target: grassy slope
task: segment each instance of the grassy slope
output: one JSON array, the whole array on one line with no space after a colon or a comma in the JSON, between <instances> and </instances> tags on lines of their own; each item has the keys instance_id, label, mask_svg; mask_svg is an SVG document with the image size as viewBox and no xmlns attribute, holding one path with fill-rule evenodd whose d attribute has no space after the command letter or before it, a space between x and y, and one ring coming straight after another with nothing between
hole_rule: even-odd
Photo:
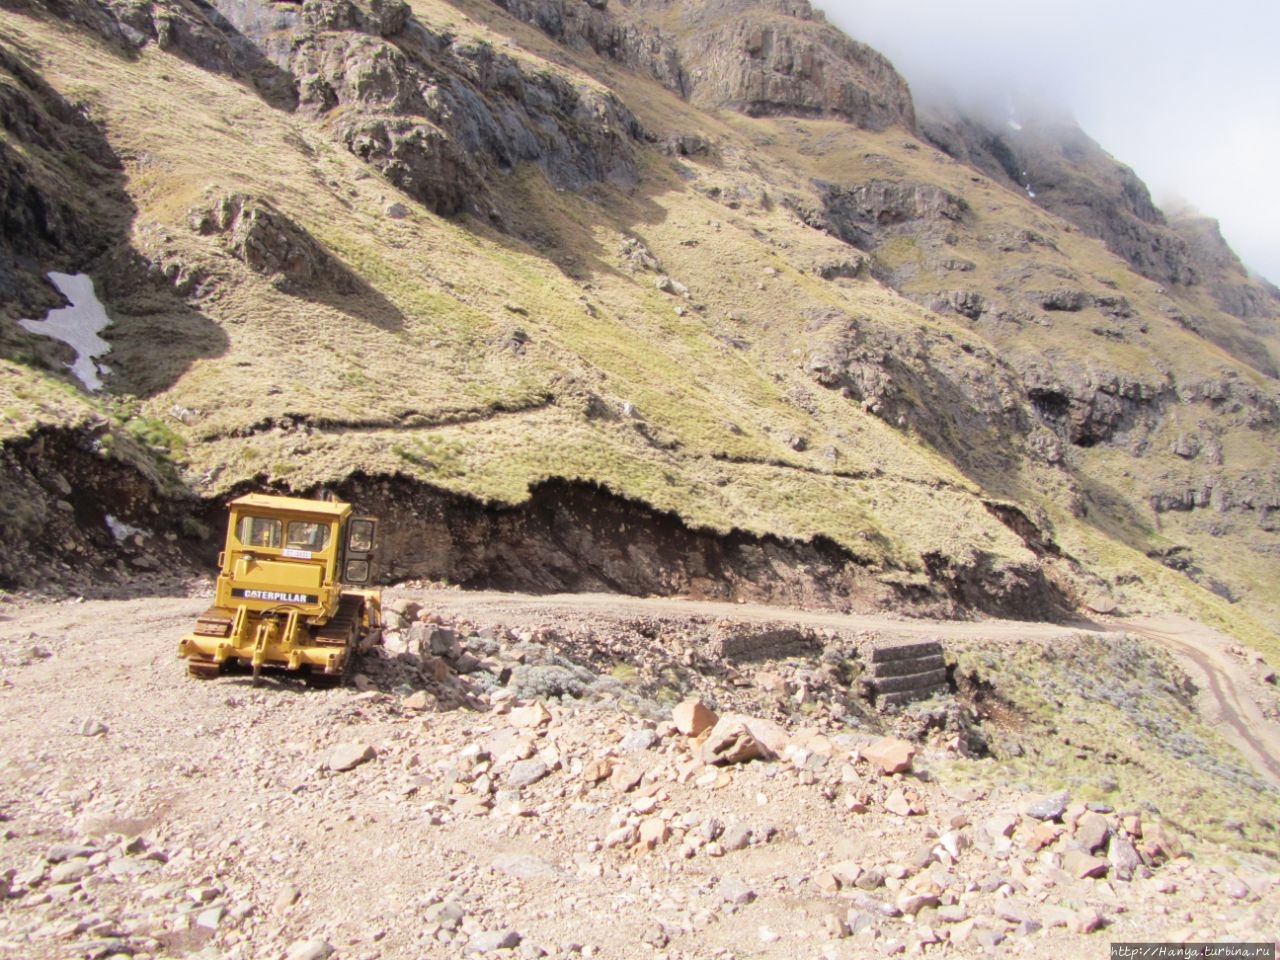
<instances>
[{"instance_id":1,"label":"grassy slope","mask_svg":"<svg viewBox=\"0 0 1280 960\"><path fill-rule=\"evenodd\" d=\"M1049 644L1027 641L1008 648L977 640L952 640L947 643L963 679L989 687L976 708L996 720L990 745L994 759L955 762L942 768L948 778L1021 783L1038 790L1067 789L1075 799L1132 803L1191 832L1201 841L1274 856L1280 851L1280 824L1276 818L1275 791L1197 715L1188 679L1168 653L1134 636L1101 639L1090 637Z\"/></svg>"},{"instance_id":2,"label":"grassy slope","mask_svg":"<svg viewBox=\"0 0 1280 960\"><path fill-rule=\"evenodd\" d=\"M707 116L624 71L563 49L525 26L498 19L500 33L466 18L465 8L418 0L419 18L498 45L508 31L518 44L504 51L611 85L657 135L696 131L717 145L712 157L676 160L645 152L637 190L599 186L579 196L551 191L537 170L522 170L497 188L511 201L510 225L535 246L467 220L446 222L423 211L331 141L323 125L273 110L246 88L148 48L133 64L56 24L7 14L16 38L41 54L43 75L68 98L85 101L125 163L135 204L132 245L150 259L202 267L212 279L194 311L179 303L113 303L116 388L147 394L141 412L174 432L189 482L208 494L261 474L302 486L361 470L406 472L436 484L507 502L522 499L531 483L552 475L591 479L704 525L804 537L824 532L870 561L917 569L922 552L984 549L999 557L1026 559L1024 546L979 505L976 483L916 439L813 384L798 365L804 308L836 307L905 333L925 327L961 339L987 338L998 351L1053 354L1080 340L1095 316L1055 315L1053 329L981 330L931 315L871 281L821 281L812 265L852 251L802 224L775 200L782 192L807 193L811 176L846 181L895 174L936 182L966 197L975 212L974 238L1011 223L1052 236L1072 270L1105 279L1147 312L1160 306L1150 284L1046 214L926 149L910 149L901 130L874 135L831 122ZM363 295L307 298L285 293L188 228L188 214L231 192L267 198L369 283ZM1065 547L1108 573L1140 571L1126 589L1134 606L1175 598L1234 618L1236 630L1266 636L1212 598L1060 507L1063 474L1029 467L994 492L1047 510ZM1175 359L1186 375L1214 375L1230 363L1211 348L1172 328L1156 330L1142 348L1109 344L1099 362L1140 379L1151 375L1152 357ZM968 238L962 254L979 264L973 282L1015 282L1046 290L1063 284L1054 266L997 258ZM626 237L638 237L690 293L687 301L658 291L653 274L632 269L619 250ZM1075 454L1105 481L1119 483L1126 465L1087 450ZM157 337L199 341L211 325L219 335L208 349L177 354L156 348ZM7 435L22 432L47 415L22 403L1 422ZM1126 534L1139 548L1153 535L1154 519L1139 512ZM387 218L384 207L397 199L411 211L402 221ZM1275 583L1278 571L1261 558L1255 578ZM530 338L521 354L507 346L517 327ZM803 435L808 447L797 453L782 438ZM41 395L68 396L39 377ZM643 421L619 413L631 403Z\"/></svg>"}]
</instances>

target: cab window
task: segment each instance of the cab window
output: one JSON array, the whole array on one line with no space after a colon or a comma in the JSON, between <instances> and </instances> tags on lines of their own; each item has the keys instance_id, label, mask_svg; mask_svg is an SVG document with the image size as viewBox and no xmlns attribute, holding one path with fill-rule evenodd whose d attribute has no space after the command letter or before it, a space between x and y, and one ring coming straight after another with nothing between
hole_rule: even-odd
<instances>
[{"instance_id":1,"label":"cab window","mask_svg":"<svg viewBox=\"0 0 1280 960\"><path fill-rule=\"evenodd\" d=\"M288 524L286 542L287 547L315 552L324 550L328 543L329 535L329 525L313 522L293 521Z\"/></svg>"},{"instance_id":2,"label":"cab window","mask_svg":"<svg viewBox=\"0 0 1280 960\"><path fill-rule=\"evenodd\" d=\"M281 545L282 531L282 522L276 519L261 517L245 516L240 519L237 530L237 538L244 545L274 548L278 549Z\"/></svg>"},{"instance_id":3,"label":"cab window","mask_svg":"<svg viewBox=\"0 0 1280 960\"><path fill-rule=\"evenodd\" d=\"M371 521L363 519L353 519L350 525L347 542L348 548L354 552L368 552L372 550L373 546L374 525Z\"/></svg>"}]
</instances>

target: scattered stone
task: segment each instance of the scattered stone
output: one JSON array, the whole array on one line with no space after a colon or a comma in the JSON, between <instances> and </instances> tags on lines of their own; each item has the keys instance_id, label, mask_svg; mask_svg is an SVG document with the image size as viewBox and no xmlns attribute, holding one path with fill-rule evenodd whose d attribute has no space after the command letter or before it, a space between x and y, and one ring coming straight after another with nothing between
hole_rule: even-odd
<instances>
[{"instance_id":1,"label":"scattered stone","mask_svg":"<svg viewBox=\"0 0 1280 960\"><path fill-rule=\"evenodd\" d=\"M291 884L285 884L278 892L272 903L271 910L277 916L284 916L297 901L301 895L299 889Z\"/></svg>"},{"instance_id":2,"label":"scattered stone","mask_svg":"<svg viewBox=\"0 0 1280 960\"><path fill-rule=\"evenodd\" d=\"M1037 851L1054 844L1066 829L1064 825L1049 821L1043 821L1038 823L1027 840L1027 846L1031 849Z\"/></svg>"},{"instance_id":3,"label":"scattered stone","mask_svg":"<svg viewBox=\"0 0 1280 960\"><path fill-rule=\"evenodd\" d=\"M669 938L665 929L661 923L654 921L645 928L640 938L642 942L658 949L665 947L669 942Z\"/></svg>"},{"instance_id":4,"label":"scattered stone","mask_svg":"<svg viewBox=\"0 0 1280 960\"><path fill-rule=\"evenodd\" d=\"M537 757L515 763L507 774L506 783L512 789L520 789L538 782L550 774L548 763Z\"/></svg>"},{"instance_id":5,"label":"scattered stone","mask_svg":"<svg viewBox=\"0 0 1280 960\"><path fill-rule=\"evenodd\" d=\"M972 935L978 944L985 950L989 951L993 950L1006 939L1005 932L991 928L982 926L975 926L972 932Z\"/></svg>"},{"instance_id":6,"label":"scattered stone","mask_svg":"<svg viewBox=\"0 0 1280 960\"><path fill-rule=\"evenodd\" d=\"M654 730L644 727L631 731L619 742L618 748L624 752L637 752L650 749L659 743L661 739Z\"/></svg>"},{"instance_id":7,"label":"scattered stone","mask_svg":"<svg viewBox=\"0 0 1280 960\"><path fill-rule=\"evenodd\" d=\"M605 848L612 848L622 846L631 847L638 841L638 832L636 827L632 825L625 825L612 831L605 836L603 843Z\"/></svg>"},{"instance_id":8,"label":"scattered stone","mask_svg":"<svg viewBox=\"0 0 1280 960\"><path fill-rule=\"evenodd\" d=\"M510 950L520 945L523 936L516 931L511 929L495 931L488 931L477 933L469 939L466 949L466 953L491 953L500 950Z\"/></svg>"},{"instance_id":9,"label":"scattered stone","mask_svg":"<svg viewBox=\"0 0 1280 960\"><path fill-rule=\"evenodd\" d=\"M627 793L638 787L643 778L643 771L635 767L621 764L612 767L609 777L610 785L620 793Z\"/></svg>"},{"instance_id":10,"label":"scattered stone","mask_svg":"<svg viewBox=\"0 0 1280 960\"><path fill-rule=\"evenodd\" d=\"M720 839L721 843L725 850L730 852L744 849L749 846L752 838L752 829L746 825L739 822L726 827Z\"/></svg>"},{"instance_id":11,"label":"scattered stone","mask_svg":"<svg viewBox=\"0 0 1280 960\"><path fill-rule=\"evenodd\" d=\"M756 899L757 894L753 888L738 877L732 876L726 876L721 878L718 890L719 895L722 901L727 903L744 904L749 903Z\"/></svg>"},{"instance_id":12,"label":"scattered stone","mask_svg":"<svg viewBox=\"0 0 1280 960\"><path fill-rule=\"evenodd\" d=\"M1075 933L1086 934L1094 933L1105 925L1105 919L1097 910L1090 907L1086 907L1076 912L1071 928Z\"/></svg>"},{"instance_id":13,"label":"scattered stone","mask_svg":"<svg viewBox=\"0 0 1280 960\"><path fill-rule=\"evenodd\" d=\"M1068 794L1065 791L1046 796L1033 796L1026 799L1019 807L1019 812L1028 817L1039 820L1060 820L1066 808L1068 798Z\"/></svg>"},{"instance_id":14,"label":"scattered stone","mask_svg":"<svg viewBox=\"0 0 1280 960\"><path fill-rule=\"evenodd\" d=\"M774 755L765 744L758 740L741 717L722 717L708 733L701 751L701 758L705 763L722 765L742 763L758 759L772 759Z\"/></svg>"},{"instance_id":15,"label":"scattered stone","mask_svg":"<svg viewBox=\"0 0 1280 960\"><path fill-rule=\"evenodd\" d=\"M1252 892L1249 886L1236 876L1229 875L1225 878L1223 886L1224 893L1230 898L1236 900L1243 900L1252 897Z\"/></svg>"},{"instance_id":16,"label":"scattered stone","mask_svg":"<svg viewBox=\"0 0 1280 960\"><path fill-rule=\"evenodd\" d=\"M1094 812L1086 812L1077 822L1074 838L1086 851L1092 853L1106 846L1107 841L1110 831L1108 820L1104 815Z\"/></svg>"},{"instance_id":17,"label":"scattered stone","mask_svg":"<svg viewBox=\"0 0 1280 960\"><path fill-rule=\"evenodd\" d=\"M78 731L81 736L88 737L95 737L105 735L109 730L108 726L95 719L86 719L81 724Z\"/></svg>"},{"instance_id":18,"label":"scattered stone","mask_svg":"<svg viewBox=\"0 0 1280 960\"><path fill-rule=\"evenodd\" d=\"M890 918L900 917L902 913L901 909L894 904L863 893L857 893L852 896L852 902L858 909Z\"/></svg>"},{"instance_id":19,"label":"scattered stone","mask_svg":"<svg viewBox=\"0 0 1280 960\"><path fill-rule=\"evenodd\" d=\"M335 772L341 772L348 771L375 758L376 752L372 746L364 743L356 742L349 742L336 745L331 751L325 763L326 768Z\"/></svg>"},{"instance_id":20,"label":"scattered stone","mask_svg":"<svg viewBox=\"0 0 1280 960\"><path fill-rule=\"evenodd\" d=\"M287 950L286 960L326 960L335 952L335 948L326 941L317 939L294 942Z\"/></svg>"},{"instance_id":21,"label":"scattered stone","mask_svg":"<svg viewBox=\"0 0 1280 960\"><path fill-rule=\"evenodd\" d=\"M404 708L412 711L419 712L430 709L433 703L433 699L427 691L423 690L418 690L404 699L403 704Z\"/></svg>"},{"instance_id":22,"label":"scattered stone","mask_svg":"<svg viewBox=\"0 0 1280 960\"><path fill-rule=\"evenodd\" d=\"M525 728L537 728L549 724L552 718L551 714L544 704L539 701L527 707L513 708L508 716L510 723L516 727Z\"/></svg>"},{"instance_id":23,"label":"scattered stone","mask_svg":"<svg viewBox=\"0 0 1280 960\"><path fill-rule=\"evenodd\" d=\"M890 812L905 817L925 813L927 808L919 794L915 791L897 789L888 795L884 803L885 808Z\"/></svg>"},{"instance_id":24,"label":"scattered stone","mask_svg":"<svg viewBox=\"0 0 1280 960\"><path fill-rule=\"evenodd\" d=\"M1108 861L1080 850L1067 850L1062 857L1062 869L1067 873L1077 879L1104 877L1109 867Z\"/></svg>"},{"instance_id":25,"label":"scattered stone","mask_svg":"<svg viewBox=\"0 0 1280 960\"><path fill-rule=\"evenodd\" d=\"M904 890L897 898L897 907L904 915L915 916L922 908L938 906L939 901L938 896L933 894L919 893L912 893Z\"/></svg>"},{"instance_id":26,"label":"scattered stone","mask_svg":"<svg viewBox=\"0 0 1280 960\"><path fill-rule=\"evenodd\" d=\"M910 772L916 751L914 745L901 739L886 737L875 742L861 750L861 755L885 775Z\"/></svg>"},{"instance_id":27,"label":"scattered stone","mask_svg":"<svg viewBox=\"0 0 1280 960\"><path fill-rule=\"evenodd\" d=\"M640 824L638 834L640 846L651 849L668 840L670 836L670 828L667 822L658 817L653 817L645 820Z\"/></svg>"},{"instance_id":28,"label":"scattered stone","mask_svg":"<svg viewBox=\"0 0 1280 960\"><path fill-rule=\"evenodd\" d=\"M998 837L1011 838L1018 822L1016 817L1005 814L998 814L986 818L982 824L982 828L989 838L994 840Z\"/></svg>"},{"instance_id":29,"label":"scattered stone","mask_svg":"<svg viewBox=\"0 0 1280 960\"><path fill-rule=\"evenodd\" d=\"M1183 850L1181 845L1174 835L1159 824L1151 824L1143 827L1142 842L1138 848L1140 853L1145 861L1152 865L1157 865L1182 856Z\"/></svg>"},{"instance_id":30,"label":"scattered stone","mask_svg":"<svg viewBox=\"0 0 1280 960\"><path fill-rule=\"evenodd\" d=\"M81 857L77 857L58 864L51 869L49 876L49 883L54 884L73 883L82 879L90 872L89 860Z\"/></svg>"},{"instance_id":31,"label":"scattered stone","mask_svg":"<svg viewBox=\"0 0 1280 960\"><path fill-rule=\"evenodd\" d=\"M93 855L96 851L94 847L72 844L54 844L46 852L45 859L47 863L54 864L76 858L87 858Z\"/></svg>"},{"instance_id":32,"label":"scattered stone","mask_svg":"<svg viewBox=\"0 0 1280 960\"><path fill-rule=\"evenodd\" d=\"M1108 851L1108 858L1111 868L1111 875L1118 880L1129 881L1133 879L1137 870L1141 865L1141 859L1131 839L1126 836L1112 836Z\"/></svg>"},{"instance_id":33,"label":"scattered stone","mask_svg":"<svg viewBox=\"0 0 1280 960\"><path fill-rule=\"evenodd\" d=\"M876 867L872 867L862 872L855 881L855 886L862 890L868 891L877 889L884 885L886 876L884 871L880 868Z\"/></svg>"},{"instance_id":34,"label":"scattered stone","mask_svg":"<svg viewBox=\"0 0 1280 960\"><path fill-rule=\"evenodd\" d=\"M854 886L863 873L863 869L853 861L845 860L834 864L830 869L830 873L840 886L845 887Z\"/></svg>"}]
</instances>

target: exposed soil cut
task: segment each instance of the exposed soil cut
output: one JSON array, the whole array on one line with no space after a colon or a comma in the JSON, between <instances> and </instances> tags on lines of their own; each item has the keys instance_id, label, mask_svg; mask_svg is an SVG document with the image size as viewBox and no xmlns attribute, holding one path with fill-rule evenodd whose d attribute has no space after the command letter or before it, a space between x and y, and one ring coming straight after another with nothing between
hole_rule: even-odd
<instances>
[{"instance_id":1,"label":"exposed soil cut","mask_svg":"<svg viewBox=\"0 0 1280 960\"><path fill-rule=\"evenodd\" d=\"M824 537L803 541L690 527L678 517L587 483L552 479L533 488L527 501L515 506L489 504L404 477L355 477L335 486L335 493L382 521L378 550L383 579L389 583L417 580L441 581L473 589L499 589L538 593L593 591L771 603L846 611L893 610L915 616L964 616L974 612L1021 619L1064 619L1072 607L1036 562L999 566L982 554L964 562L934 554L925 558L932 584L892 584L847 549ZM69 431L51 431L5 446L0 467L0 497L14 548L0 559L0 585L103 597L143 591L181 593L183 579L211 571L225 526L225 500L164 493L164 478L119 455L123 440L100 425Z\"/></svg>"}]
</instances>

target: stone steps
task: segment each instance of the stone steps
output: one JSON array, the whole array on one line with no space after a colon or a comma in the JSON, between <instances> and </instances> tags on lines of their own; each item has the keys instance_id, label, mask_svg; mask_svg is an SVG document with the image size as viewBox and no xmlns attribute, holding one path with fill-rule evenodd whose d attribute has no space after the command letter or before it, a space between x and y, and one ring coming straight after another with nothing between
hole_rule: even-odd
<instances>
[{"instance_id":1,"label":"stone steps","mask_svg":"<svg viewBox=\"0 0 1280 960\"><path fill-rule=\"evenodd\" d=\"M885 661L877 664L873 663L873 675L878 679L902 676L937 670L945 670L945 661L943 655L939 654L928 654L922 657Z\"/></svg>"},{"instance_id":2,"label":"stone steps","mask_svg":"<svg viewBox=\"0 0 1280 960\"><path fill-rule=\"evenodd\" d=\"M942 646L939 640L924 640L875 647L869 656L870 670L866 683L870 695L878 707L899 706L931 696L947 687L947 675Z\"/></svg>"}]
</instances>

